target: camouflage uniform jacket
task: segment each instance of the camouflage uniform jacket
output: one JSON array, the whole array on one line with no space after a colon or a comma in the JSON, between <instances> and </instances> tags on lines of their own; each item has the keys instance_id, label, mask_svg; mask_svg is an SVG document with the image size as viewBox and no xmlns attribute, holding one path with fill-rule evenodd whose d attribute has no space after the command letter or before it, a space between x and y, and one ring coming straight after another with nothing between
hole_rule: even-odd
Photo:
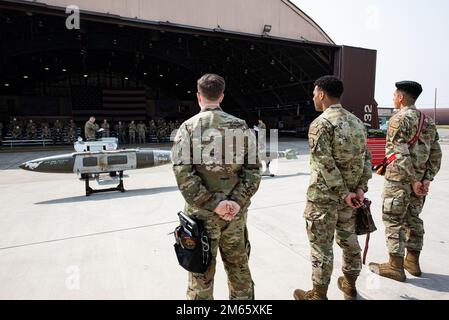
<instances>
[{"instance_id":1,"label":"camouflage uniform jacket","mask_svg":"<svg viewBox=\"0 0 449 320\"><path fill-rule=\"evenodd\" d=\"M125 129L125 125L123 124L117 124L116 127L115 126L117 132L121 135L124 133Z\"/></svg>"},{"instance_id":2,"label":"camouflage uniform jacket","mask_svg":"<svg viewBox=\"0 0 449 320\"><path fill-rule=\"evenodd\" d=\"M309 134L309 145L311 153L310 163L311 169L311 179L307 194L308 201L327 204L331 202L337 202L341 204L349 192L354 192L358 187L368 192L368 180L372 178L371 155L367 148L367 136L364 124L355 116L346 110L340 105L332 105L310 125Z\"/></svg>"},{"instance_id":3,"label":"camouflage uniform jacket","mask_svg":"<svg viewBox=\"0 0 449 320\"><path fill-rule=\"evenodd\" d=\"M28 123L26 131L29 133L35 133L37 129L36 125L33 121L33 123Z\"/></svg>"},{"instance_id":4,"label":"camouflage uniform jacket","mask_svg":"<svg viewBox=\"0 0 449 320\"><path fill-rule=\"evenodd\" d=\"M85 125L85 135L86 139L91 140L95 140L96 136L96 133L99 128L100 127L96 124L89 121L87 121ZM56 125L55 126L56 128Z\"/></svg>"},{"instance_id":5,"label":"camouflage uniform jacket","mask_svg":"<svg viewBox=\"0 0 449 320\"><path fill-rule=\"evenodd\" d=\"M408 144L415 136L418 130L419 124L420 114L415 106L412 106L403 108L395 115L390 119L387 137L386 152L386 156L391 157L394 153L397 159L387 167L385 178L390 181L405 183L412 183L418 181L426 180L433 181L441 166L442 152L439 143L439 136L434 123L430 118L425 117L424 125L422 131L416 144L410 150Z\"/></svg>"},{"instance_id":6,"label":"camouflage uniform jacket","mask_svg":"<svg viewBox=\"0 0 449 320\"><path fill-rule=\"evenodd\" d=\"M138 123L140 124L137 124L137 130L140 134L140 132L142 133L146 133L147 129L146 125L142 123L143 124Z\"/></svg>"},{"instance_id":7,"label":"camouflage uniform jacket","mask_svg":"<svg viewBox=\"0 0 449 320\"><path fill-rule=\"evenodd\" d=\"M54 124L54 129L59 130L59 131L62 130L62 123L58 121L57 120Z\"/></svg>"},{"instance_id":8,"label":"camouflage uniform jacket","mask_svg":"<svg viewBox=\"0 0 449 320\"><path fill-rule=\"evenodd\" d=\"M213 211L221 201L229 199L235 201L240 205L243 213L249 206L251 197L257 192L261 180L260 171L260 163L257 155L254 135L244 121L226 113L219 108L202 112L183 123L177 132L172 152L173 168L179 188L186 202L185 213L204 220L214 215ZM246 139L240 154L244 155L244 161L238 162L234 160L228 165L225 161L225 152L218 153L214 148L213 153L214 161L204 161L204 158L198 161L195 152L205 154L212 155L211 146L218 144L222 149L226 142L225 133L228 129L234 132L239 129L246 134L250 135L252 139ZM248 161L248 150L254 150L254 161ZM189 150L188 157L182 156L183 150ZM233 159L237 152L231 148ZM220 135L207 134L212 130ZM195 135L199 130L202 135Z\"/></svg>"},{"instance_id":9,"label":"camouflage uniform jacket","mask_svg":"<svg viewBox=\"0 0 449 320\"><path fill-rule=\"evenodd\" d=\"M135 133L137 129L137 128L136 124L132 123L130 123L129 126L129 132L133 132Z\"/></svg>"}]
</instances>

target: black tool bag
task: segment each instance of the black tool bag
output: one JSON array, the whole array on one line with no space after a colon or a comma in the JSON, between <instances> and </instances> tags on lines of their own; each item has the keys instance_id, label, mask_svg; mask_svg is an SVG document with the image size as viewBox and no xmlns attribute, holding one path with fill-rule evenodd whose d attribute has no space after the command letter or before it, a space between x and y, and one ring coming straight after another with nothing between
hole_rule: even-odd
<instances>
[{"instance_id":1,"label":"black tool bag","mask_svg":"<svg viewBox=\"0 0 449 320\"><path fill-rule=\"evenodd\" d=\"M204 226L203 221L195 219L193 219L182 212L178 212L178 216L180 220L180 224L174 231L176 243L174 245L175 251L179 264L185 269L190 272L204 274L210 265L211 259L211 252L210 241Z\"/></svg>"},{"instance_id":2,"label":"black tool bag","mask_svg":"<svg viewBox=\"0 0 449 320\"><path fill-rule=\"evenodd\" d=\"M362 262L365 266L369 247L370 235L377 230L374 221L372 217L370 208L371 206L371 202L369 199L365 199L362 206L356 210L356 235L366 235L365 247L363 251Z\"/></svg>"},{"instance_id":3,"label":"black tool bag","mask_svg":"<svg viewBox=\"0 0 449 320\"><path fill-rule=\"evenodd\" d=\"M371 202L369 199L365 199L362 206L358 210L357 208L356 217L356 234L359 235L364 235L375 232L377 229L374 222L372 217L370 208L371 204Z\"/></svg>"}]
</instances>

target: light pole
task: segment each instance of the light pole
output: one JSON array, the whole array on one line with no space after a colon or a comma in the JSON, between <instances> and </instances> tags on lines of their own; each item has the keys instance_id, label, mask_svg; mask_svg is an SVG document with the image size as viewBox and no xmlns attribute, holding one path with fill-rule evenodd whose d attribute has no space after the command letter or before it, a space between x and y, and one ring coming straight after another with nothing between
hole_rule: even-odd
<instances>
[{"instance_id":1,"label":"light pole","mask_svg":"<svg viewBox=\"0 0 449 320\"><path fill-rule=\"evenodd\" d=\"M435 88L435 93L434 108L434 121L436 125L437 123L437 90L439 89Z\"/></svg>"}]
</instances>

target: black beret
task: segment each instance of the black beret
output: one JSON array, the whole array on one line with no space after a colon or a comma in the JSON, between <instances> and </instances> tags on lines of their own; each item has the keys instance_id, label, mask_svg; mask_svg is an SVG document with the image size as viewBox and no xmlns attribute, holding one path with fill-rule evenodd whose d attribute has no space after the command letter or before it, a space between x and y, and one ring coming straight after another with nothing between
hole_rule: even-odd
<instances>
[{"instance_id":1,"label":"black beret","mask_svg":"<svg viewBox=\"0 0 449 320\"><path fill-rule=\"evenodd\" d=\"M423 91L422 87L419 83L412 81L404 81L396 83L396 85L397 89L406 93L416 99L420 96Z\"/></svg>"}]
</instances>

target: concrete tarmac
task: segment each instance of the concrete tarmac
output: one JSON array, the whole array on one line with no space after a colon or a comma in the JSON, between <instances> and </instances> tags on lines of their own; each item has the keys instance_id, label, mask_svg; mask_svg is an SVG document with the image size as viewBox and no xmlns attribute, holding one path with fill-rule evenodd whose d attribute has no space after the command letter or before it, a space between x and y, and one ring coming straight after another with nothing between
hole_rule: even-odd
<instances>
[{"instance_id":1,"label":"concrete tarmac","mask_svg":"<svg viewBox=\"0 0 449 320\"><path fill-rule=\"evenodd\" d=\"M49 155L66 153L62 151L44 152L0 153L0 299L153 299L170 300L185 299L187 273L178 265L173 248L174 236L170 234L177 225L177 212L183 208L183 198L177 187L170 165L149 169L129 171L125 180L126 193L112 192L84 197L84 184L73 174L45 174L22 171L16 167L24 161ZM249 235L252 246L250 265L255 284L256 300L291 300L294 288L311 289L310 248L302 215L306 204L306 192L310 175L306 140L291 139L280 142L280 150L293 147L300 151L299 160L277 160L277 177L264 177L258 192L253 199L249 214ZM423 277L416 278L408 274L406 284L380 278L364 267L358 283L360 299L396 300L407 299L449 299L449 215L445 212L449 194L449 145L443 144L444 155L442 169L432 187L422 216L426 230L422 261ZM372 236L367 261L385 262L387 258L383 224L381 220L381 194L384 178L375 175L370 184L370 190L367 196L373 201L372 210L378 229ZM343 300L336 281L341 274L341 249L335 244L334 272L328 295L330 299ZM219 257L215 285L215 299L228 299L226 275ZM364 237L359 237L360 245L364 247Z\"/></svg>"}]
</instances>

